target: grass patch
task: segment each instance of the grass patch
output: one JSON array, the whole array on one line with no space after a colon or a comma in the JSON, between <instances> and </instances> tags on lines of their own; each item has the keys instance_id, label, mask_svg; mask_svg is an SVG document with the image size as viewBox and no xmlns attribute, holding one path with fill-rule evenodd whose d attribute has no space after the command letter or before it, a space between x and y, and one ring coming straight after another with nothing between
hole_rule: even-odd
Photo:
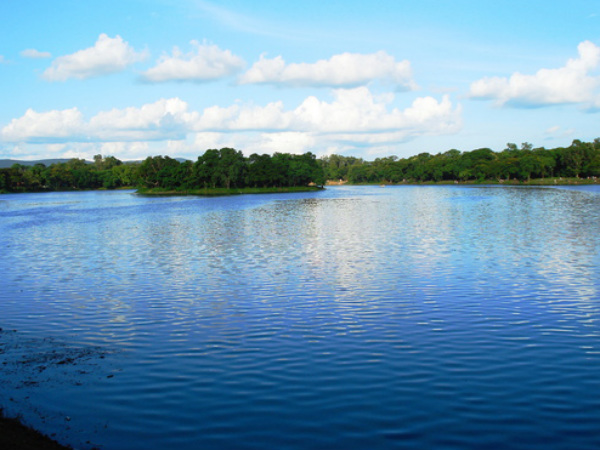
<instances>
[{"instance_id":1,"label":"grass patch","mask_svg":"<svg viewBox=\"0 0 600 450\"><path fill-rule=\"evenodd\" d=\"M423 181L407 180L396 183L384 181L376 183L345 183L346 185L353 186L367 185L372 186L388 186L411 185L415 186L442 185L487 185L532 186L547 186L570 185L587 185L600 184L600 177L581 178L571 177L553 177L551 178L539 178L528 180L520 180L516 179L504 180L493 179L473 180L466 180L462 181L454 180L428 181Z\"/></svg>"},{"instance_id":2,"label":"grass patch","mask_svg":"<svg viewBox=\"0 0 600 450\"><path fill-rule=\"evenodd\" d=\"M183 196L187 195L200 196L225 196L234 195L257 194L287 193L306 192L310 192L322 190L322 187L310 186L303 186L299 187L279 187L257 188L213 188L191 189L176 189L148 188L139 188L136 193L140 195L155 196Z\"/></svg>"}]
</instances>

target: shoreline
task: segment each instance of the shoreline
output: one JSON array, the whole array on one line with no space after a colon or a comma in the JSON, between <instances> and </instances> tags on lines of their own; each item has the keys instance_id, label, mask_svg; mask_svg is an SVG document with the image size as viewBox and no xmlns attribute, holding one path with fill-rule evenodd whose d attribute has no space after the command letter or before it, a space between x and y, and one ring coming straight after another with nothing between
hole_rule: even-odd
<instances>
[{"instance_id":1,"label":"shoreline","mask_svg":"<svg viewBox=\"0 0 600 450\"><path fill-rule=\"evenodd\" d=\"M15 450L72 450L72 447L62 445L50 437L24 424L17 418L11 418L5 417L2 409L0 407L0 448Z\"/></svg>"},{"instance_id":2,"label":"shoreline","mask_svg":"<svg viewBox=\"0 0 600 450\"><path fill-rule=\"evenodd\" d=\"M567 186L590 185L596 185L600 184L600 178L580 178L572 177L568 178L564 177L550 177L548 178L541 178L521 181L514 179L509 180L497 179L479 181L475 180L460 181L456 180L426 181L411 181L407 180L398 182L383 181L375 183L353 183L343 180L338 181L328 180L325 186L341 186L345 185L352 186L443 186L472 186L485 185L508 186Z\"/></svg>"},{"instance_id":3,"label":"shoreline","mask_svg":"<svg viewBox=\"0 0 600 450\"><path fill-rule=\"evenodd\" d=\"M212 188L190 189L183 189L179 190L175 189L147 188L141 188L136 191L136 195L153 196L183 196L187 195L196 196L205 196L209 197L214 196L244 195L251 194L295 193L310 192L323 190L324 187L312 186L304 186L300 187L280 187L258 188Z\"/></svg>"},{"instance_id":4,"label":"shoreline","mask_svg":"<svg viewBox=\"0 0 600 450\"><path fill-rule=\"evenodd\" d=\"M353 183L343 180L329 180L322 186L291 187L281 188L229 188L173 189L124 187L113 189L100 188L96 189L35 190L12 192L0 190L0 194L46 193L57 192L81 192L102 191L107 192L123 190L134 190L136 195L153 196L201 196L208 197L255 194L316 192L331 186L441 186L475 186L484 185L507 186L569 186L596 185L600 184L600 177L580 178L572 177L568 178L562 177L555 177L551 178L543 178L520 181L516 180L471 180L463 181L453 180L431 181L402 181L398 182L382 181L374 183Z\"/></svg>"},{"instance_id":5,"label":"shoreline","mask_svg":"<svg viewBox=\"0 0 600 450\"><path fill-rule=\"evenodd\" d=\"M55 411L55 417L36 406L37 390L40 386L47 390L60 389L64 385L81 386L92 383L99 378L112 378L116 369L108 363L106 356L114 352L104 347L76 344L46 336L29 336L14 329L4 329L0 326L0 372L3 378L0 408L0 449L21 450L62 450L76 448L95 448L93 441L95 433L94 428L75 429L66 413ZM59 419L65 419L63 427Z\"/></svg>"}]
</instances>

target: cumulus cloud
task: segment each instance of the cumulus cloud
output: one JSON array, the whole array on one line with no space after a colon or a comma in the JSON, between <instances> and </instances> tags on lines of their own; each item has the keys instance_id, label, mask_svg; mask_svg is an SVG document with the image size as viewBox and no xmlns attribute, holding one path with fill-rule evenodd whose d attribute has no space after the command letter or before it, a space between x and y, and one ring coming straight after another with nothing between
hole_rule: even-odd
<instances>
[{"instance_id":1,"label":"cumulus cloud","mask_svg":"<svg viewBox=\"0 0 600 450\"><path fill-rule=\"evenodd\" d=\"M591 73L600 66L600 47L586 40L578 45L578 57L568 60L564 67L553 69L541 69L533 75L525 75L517 72L509 77L486 77L472 83L470 87L470 94L472 98L496 100L498 105L533 107L562 104L579 104L589 107L600 104L600 96L598 92L600 85L600 77Z\"/></svg>"},{"instance_id":2,"label":"cumulus cloud","mask_svg":"<svg viewBox=\"0 0 600 450\"><path fill-rule=\"evenodd\" d=\"M89 155L99 154L116 156L120 159L142 159L148 156L148 152L150 148L149 142L137 142L105 142L96 147L93 150L85 152ZM91 155L87 157L91 159Z\"/></svg>"},{"instance_id":3,"label":"cumulus cloud","mask_svg":"<svg viewBox=\"0 0 600 450\"><path fill-rule=\"evenodd\" d=\"M206 109L194 120L192 126L195 131L231 134L242 141L243 147L248 153L257 152L285 151L292 153L299 153L311 150L320 153L327 151L339 152L354 148L383 149L380 153L390 152L391 144L408 141L419 136L454 134L462 128L462 107L453 105L447 95L440 100L429 97L416 98L406 109L391 108L395 95L374 96L367 87L333 90L333 100L328 102L320 100L313 96L307 98L294 109L286 110L281 102L275 102L262 106L237 104L227 107L214 106Z\"/></svg>"},{"instance_id":4,"label":"cumulus cloud","mask_svg":"<svg viewBox=\"0 0 600 450\"><path fill-rule=\"evenodd\" d=\"M112 38L105 34L101 34L93 47L87 48L68 55L61 56L55 59L50 67L44 71L43 78L49 81L64 81L71 78L84 79L118 72L123 70L128 66L136 62L141 61L147 57L147 52L137 52L126 42L118 35Z\"/></svg>"},{"instance_id":5,"label":"cumulus cloud","mask_svg":"<svg viewBox=\"0 0 600 450\"><path fill-rule=\"evenodd\" d=\"M287 129L290 125L291 119L291 113L284 110L283 102L279 101L270 103L264 106L235 104L227 107L214 106L206 108L201 114L195 123L194 128L201 131L246 131L267 130L271 131Z\"/></svg>"},{"instance_id":6,"label":"cumulus cloud","mask_svg":"<svg viewBox=\"0 0 600 450\"><path fill-rule=\"evenodd\" d=\"M308 97L295 109L286 111L281 101L270 103L263 107L251 105L233 105L229 107L214 106L204 110L194 125L197 130L243 131L259 130L282 131L307 131L319 133L377 133L400 130L404 134L411 132L433 134L457 131L460 126L461 109L453 107L447 95L440 101L430 97L417 98L407 109L387 108L394 98L393 94L376 98L366 87L352 89L338 89L333 91L334 99L330 102L322 101L313 96Z\"/></svg>"},{"instance_id":7,"label":"cumulus cloud","mask_svg":"<svg viewBox=\"0 0 600 450\"><path fill-rule=\"evenodd\" d=\"M146 141L184 138L188 130L188 123L192 121L197 114L187 112L187 104L178 98L172 98L145 105L139 108L133 107L100 112L89 120L85 121L81 112L76 108L38 113L30 108L21 118L14 119L0 131L0 135L4 141L13 142L76 142L95 141L100 142L123 141Z\"/></svg>"},{"instance_id":8,"label":"cumulus cloud","mask_svg":"<svg viewBox=\"0 0 600 450\"><path fill-rule=\"evenodd\" d=\"M248 150L252 153L267 153L271 154L275 152L297 154L301 154L313 148L317 145L318 139L311 133L293 131L289 132L261 133L255 143Z\"/></svg>"},{"instance_id":9,"label":"cumulus cloud","mask_svg":"<svg viewBox=\"0 0 600 450\"><path fill-rule=\"evenodd\" d=\"M45 52L39 51L35 49L26 49L20 52L21 56L26 58L39 59L49 58L51 57L51 53L49 52Z\"/></svg>"},{"instance_id":10,"label":"cumulus cloud","mask_svg":"<svg viewBox=\"0 0 600 450\"><path fill-rule=\"evenodd\" d=\"M238 81L242 84L275 84L305 86L349 87L354 87L366 84L374 80L384 80L392 83L402 89L410 90L415 89L416 85L412 79L412 71L410 62L405 60L397 62L394 57L382 51L371 54L346 53L335 55L327 60L320 60L315 63L294 63L286 64L281 56L271 59L267 58L263 55Z\"/></svg>"},{"instance_id":11,"label":"cumulus cloud","mask_svg":"<svg viewBox=\"0 0 600 450\"><path fill-rule=\"evenodd\" d=\"M323 148L323 139L308 132L289 131L279 132L261 132L249 131L236 133L216 132L199 132L192 135L194 139L190 145L187 141L181 146L180 151L173 153L178 155L187 154L192 158L198 157L198 149L202 149L230 147L242 150L247 156L253 153L264 154L271 154L277 152L299 154L309 151L322 152Z\"/></svg>"},{"instance_id":12,"label":"cumulus cloud","mask_svg":"<svg viewBox=\"0 0 600 450\"><path fill-rule=\"evenodd\" d=\"M68 141L70 140L77 141L82 139L81 133L85 127L83 116L77 108L62 110L54 110L40 113L29 108L22 117L18 119L13 119L8 125L4 127L0 133L3 140L11 142L54 142L64 140Z\"/></svg>"},{"instance_id":13,"label":"cumulus cloud","mask_svg":"<svg viewBox=\"0 0 600 450\"><path fill-rule=\"evenodd\" d=\"M307 98L295 111L296 119L303 126L324 132L386 132L399 130L406 132L418 129L420 133L435 133L439 130L454 127L458 122L460 110L454 110L448 96L444 96L440 103L432 97L421 97L414 100L411 106L404 110L396 108L389 109L388 105L394 99L393 95L377 98L365 87L348 90L334 90L334 101L330 103L320 101L314 97Z\"/></svg>"},{"instance_id":14,"label":"cumulus cloud","mask_svg":"<svg viewBox=\"0 0 600 450\"><path fill-rule=\"evenodd\" d=\"M153 140L180 139L184 138L187 132L187 124L192 120L195 114L187 112L188 104L176 97L169 99L162 99L156 102L144 105L140 108L132 107L101 112L91 118L88 125L89 131L96 139L109 141L114 140Z\"/></svg>"},{"instance_id":15,"label":"cumulus cloud","mask_svg":"<svg viewBox=\"0 0 600 450\"><path fill-rule=\"evenodd\" d=\"M293 109L286 109L283 102L274 102L263 105L237 103L227 107L215 106L192 112L187 103L178 98L164 99L138 107L101 111L86 121L77 108L58 111L38 112L30 109L21 117L13 120L0 131L2 141L16 143L135 142L168 141L170 148L186 148L186 144L178 144L174 141L202 141L205 148L221 146L231 146L253 152L283 151L297 153L309 150L319 152L331 149L384 147L393 143L404 142L419 136L453 134L462 128L461 107L453 105L448 96L437 99L430 97L418 97L408 107L401 109L392 106L395 94L376 96L365 86L353 89L334 89L332 99L326 102L311 95Z\"/></svg>"},{"instance_id":16,"label":"cumulus cloud","mask_svg":"<svg viewBox=\"0 0 600 450\"><path fill-rule=\"evenodd\" d=\"M196 41L191 41L194 50L184 55L176 46L171 56L163 55L158 61L156 65L148 70L142 75L142 80L150 82L187 81L204 82L230 76L242 70L245 64L244 60L227 50L222 50L218 46L205 43L201 44Z\"/></svg>"}]
</instances>

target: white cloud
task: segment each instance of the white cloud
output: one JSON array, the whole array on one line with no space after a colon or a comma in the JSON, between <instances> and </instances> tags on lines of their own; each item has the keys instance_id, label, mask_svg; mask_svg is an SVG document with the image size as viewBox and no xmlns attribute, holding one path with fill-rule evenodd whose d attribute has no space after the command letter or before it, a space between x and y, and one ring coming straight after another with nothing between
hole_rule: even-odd
<instances>
[{"instance_id":1,"label":"white cloud","mask_svg":"<svg viewBox=\"0 0 600 450\"><path fill-rule=\"evenodd\" d=\"M187 123L196 115L187 113L188 104L178 98L162 99L156 102L144 105L140 108L130 107L123 109L115 109L99 113L89 121L89 133L99 140L153 140L180 139L184 137L187 131Z\"/></svg>"},{"instance_id":2,"label":"white cloud","mask_svg":"<svg viewBox=\"0 0 600 450\"><path fill-rule=\"evenodd\" d=\"M35 49L26 49L20 52L21 56L26 58L39 59L49 58L51 57L51 53L49 52L45 52L39 51Z\"/></svg>"},{"instance_id":3,"label":"white cloud","mask_svg":"<svg viewBox=\"0 0 600 450\"><path fill-rule=\"evenodd\" d=\"M30 109L21 117L13 120L0 131L0 136L5 142L24 143L113 143L167 141L170 149L179 149L188 153L224 146L231 146L251 153L280 152L299 153L310 150L320 154L328 149L365 148L387 148L390 144L407 141L420 136L454 134L462 128L461 107L453 105L446 95L440 100L430 97L417 98L405 109L393 108L394 94L375 96L365 87L334 90L332 101L322 101L311 95L293 109L285 109L283 102L273 102L263 106L237 103L228 107L213 106L199 111L190 111L187 103L178 98L164 99L138 107L101 111L86 121L77 108L59 111L39 112ZM110 153L119 156L117 152L121 147L107 147ZM189 146L191 138L196 144Z\"/></svg>"},{"instance_id":4,"label":"white cloud","mask_svg":"<svg viewBox=\"0 0 600 450\"><path fill-rule=\"evenodd\" d=\"M2 55L0 55L0 64L3 64L7 62L4 56Z\"/></svg>"},{"instance_id":5,"label":"white cloud","mask_svg":"<svg viewBox=\"0 0 600 450\"><path fill-rule=\"evenodd\" d=\"M55 59L50 67L43 72L43 77L49 81L64 81L71 78L84 79L101 75L115 73L124 70L126 67L147 57L146 52L136 53L133 48L118 35L114 38L111 38L105 34L101 34L93 47L78 51L72 54L61 56Z\"/></svg>"},{"instance_id":6,"label":"white cloud","mask_svg":"<svg viewBox=\"0 0 600 450\"><path fill-rule=\"evenodd\" d=\"M591 42L586 41L579 44L578 49L579 58L569 59L564 67L556 69L541 69L533 75L525 75L517 72L509 77L487 77L473 82L470 87L470 94L471 98L490 99L495 99L498 105L507 105L533 107L562 104L579 104L589 107L600 103L600 96L598 92L600 85L600 77L592 74L593 70L598 68L600 64L600 48Z\"/></svg>"},{"instance_id":7,"label":"white cloud","mask_svg":"<svg viewBox=\"0 0 600 450\"><path fill-rule=\"evenodd\" d=\"M87 158L90 159L95 154L101 154L107 156L114 156L122 160L143 159L147 157L150 147L147 142L106 142L100 144L100 147L95 149L93 152L87 152Z\"/></svg>"},{"instance_id":8,"label":"white cloud","mask_svg":"<svg viewBox=\"0 0 600 450\"><path fill-rule=\"evenodd\" d=\"M223 133L217 132L200 132L194 134L194 145L196 153L198 149L203 149L218 148L227 147L240 148L233 144L225 143L223 138L230 136Z\"/></svg>"},{"instance_id":9,"label":"white cloud","mask_svg":"<svg viewBox=\"0 0 600 450\"><path fill-rule=\"evenodd\" d=\"M82 114L77 108L73 108L65 110L55 110L39 113L29 108L24 115L18 119L14 119L6 126L1 130L0 135L3 140L10 142L52 142L64 140L67 141L78 141L82 139L81 132L85 127Z\"/></svg>"},{"instance_id":10,"label":"white cloud","mask_svg":"<svg viewBox=\"0 0 600 450\"><path fill-rule=\"evenodd\" d=\"M294 109L285 111L282 102L274 102L261 107L254 105L235 105L228 107L213 106L204 110L193 123L193 129L205 133L210 130L213 142L226 142L221 138L225 133L230 135L227 145L242 149L247 153L282 152L299 153L310 151L320 154L333 151L339 152L359 148L366 148L381 154L390 153L393 143L405 142L423 135L442 135L458 133L462 126L462 107L454 107L446 95L439 101L431 97L417 98L407 109L389 108L389 104L395 99L393 94L376 97L365 87L348 90L344 89L335 90L333 101L327 102L310 96Z\"/></svg>"},{"instance_id":11,"label":"white cloud","mask_svg":"<svg viewBox=\"0 0 600 450\"><path fill-rule=\"evenodd\" d=\"M257 153L261 154L266 153L272 154L276 152L282 153L301 154L313 149L317 144L318 139L312 133L300 132L295 132L290 132L261 133L256 145L245 149L250 153Z\"/></svg>"},{"instance_id":12,"label":"white cloud","mask_svg":"<svg viewBox=\"0 0 600 450\"><path fill-rule=\"evenodd\" d=\"M142 76L143 80L151 82L180 81L209 81L229 76L243 69L245 62L228 50L222 50L217 45L201 44L196 41L191 41L192 46L196 49L184 55L177 47L174 48L172 56L164 55L159 59L157 65L146 71Z\"/></svg>"},{"instance_id":13,"label":"white cloud","mask_svg":"<svg viewBox=\"0 0 600 450\"><path fill-rule=\"evenodd\" d=\"M272 154L276 152L299 154L309 151L317 152L322 149L322 139L309 132L298 132L294 131L284 132L266 132L246 131L233 133L223 132L199 132L194 134L193 143L181 145L177 152L172 153L178 155L185 155L191 159L194 159L207 149L212 148L232 147L241 150L248 156L253 153L264 154Z\"/></svg>"},{"instance_id":14,"label":"white cloud","mask_svg":"<svg viewBox=\"0 0 600 450\"><path fill-rule=\"evenodd\" d=\"M314 97L309 97L293 112L299 127L325 132L349 132L354 133L365 132L369 133L380 132L418 130L423 133L434 133L441 128L454 128L458 121L460 110L453 111L451 102L446 95L440 103L432 97L417 98L408 109L402 110L395 108L389 110L388 105L393 100L393 96L389 96L378 99L373 96L367 87L363 87L350 90L334 90L334 101L330 103L320 101Z\"/></svg>"},{"instance_id":15,"label":"white cloud","mask_svg":"<svg viewBox=\"0 0 600 450\"><path fill-rule=\"evenodd\" d=\"M162 99L154 103L144 105L139 108L133 107L100 112L88 121L84 121L82 113L76 108L60 111L56 110L40 113L30 109L20 118L14 119L0 131L0 135L4 141L13 142L77 142L94 141L98 142L125 141L144 141L174 139L183 139L188 131L188 123L194 120L196 113L187 113L187 104L178 98Z\"/></svg>"},{"instance_id":16,"label":"white cloud","mask_svg":"<svg viewBox=\"0 0 600 450\"><path fill-rule=\"evenodd\" d=\"M70 143L52 144L43 144L21 143L17 144L7 153L8 157L25 160L33 160L57 158L63 158L68 159L72 158L92 160L94 155L101 154L107 156L114 156L122 160L140 160L145 158L150 155L164 154L173 155L173 153L165 153L164 147L163 143L133 142L68 142Z\"/></svg>"},{"instance_id":17,"label":"white cloud","mask_svg":"<svg viewBox=\"0 0 600 450\"><path fill-rule=\"evenodd\" d=\"M321 133L346 133L355 135L361 133L399 132L406 134L431 134L455 132L460 128L461 107L454 109L448 97L444 96L441 102L431 97L418 98L406 110L389 109L388 105L394 98L393 94L375 98L367 87L333 90L334 98L332 102L322 101L313 96L308 97L294 110L285 111L282 102L270 103L263 107L240 105L225 107L214 106L204 110L194 125L194 129L206 131L250 131L257 130L280 131L299 131Z\"/></svg>"},{"instance_id":18,"label":"white cloud","mask_svg":"<svg viewBox=\"0 0 600 450\"><path fill-rule=\"evenodd\" d=\"M205 109L196 122L194 126L195 130L210 131L227 131L280 130L284 130L290 126L291 117L291 113L285 111L282 101L269 103L265 107L253 105L243 105L237 104L227 107L213 106Z\"/></svg>"},{"instance_id":19,"label":"white cloud","mask_svg":"<svg viewBox=\"0 0 600 450\"><path fill-rule=\"evenodd\" d=\"M242 84L258 84L262 83L307 86L352 87L363 85L375 80L383 80L392 83L400 88L411 90L416 89L416 85L412 79L412 72L410 62L405 60L397 62L394 57L382 51L371 54L344 53L332 56L329 60L320 60L315 63L296 63L286 64L281 55L269 60L264 55L238 80Z\"/></svg>"}]
</instances>

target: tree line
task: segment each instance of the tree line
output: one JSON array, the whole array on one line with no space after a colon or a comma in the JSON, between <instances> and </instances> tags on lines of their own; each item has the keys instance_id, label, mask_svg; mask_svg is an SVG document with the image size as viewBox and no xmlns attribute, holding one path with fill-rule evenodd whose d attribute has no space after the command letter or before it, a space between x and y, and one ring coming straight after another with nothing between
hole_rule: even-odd
<instances>
[{"instance_id":1,"label":"tree line","mask_svg":"<svg viewBox=\"0 0 600 450\"><path fill-rule=\"evenodd\" d=\"M15 164L10 168L0 169L0 192L23 192L73 190L126 187L171 190L261 187L286 187L305 186L311 183L322 185L328 180L343 180L350 183L472 182L515 180L522 182L537 178L564 177L600 177L600 137L591 142L573 141L570 146L551 149L535 148L529 143L523 143L520 147L510 142L502 152L495 152L487 147L465 152L454 149L433 155L425 152L402 160L395 156L384 157L369 161L350 156L330 155L318 159L311 153L296 155L281 153L244 156L241 151L230 148L208 150L195 161L181 161L165 156L155 156L136 163L125 163L112 156L96 155L92 164L80 158L47 166L40 164L29 166Z\"/></svg>"},{"instance_id":2,"label":"tree line","mask_svg":"<svg viewBox=\"0 0 600 450\"><path fill-rule=\"evenodd\" d=\"M312 183L323 185L325 181L322 163L311 153L296 155L281 153L245 156L239 151L231 148L209 149L194 162L190 161L180 161L167 156L148 157L144 161L135 163L124 163L113 156L105 157L97 154L91 164L82 159L72 159L65 163L52 164L48 166L37 164L30 166L15 164L10 168L0 169L0 192L28 192L97 189L113 189L121 187L147 188L162 190L180 190L259 187L289 187L306 186Z\"/></svg>"},{"instance_id":3,"label":"tree line","mask_svg":"<svg viewBox=\"0 0 600 450\"><path fill-rule=\"evenodd\" d=\"M506 148L500 152L495 152L487 147L465 152L454 149L434 155L423 153L404 159L399 159L394 156L378 158L373 161L365 161L360 158L333 155L321 158L326 178L330 180L343 180L353 184L369 183L435 182L452 181L462 182L485 181L501 182L507 180L515 180L523 182L538 178L567 177L600 177L600 137L590 143L574 140L570 146L551 149L535 148L529 143L523 143L519 149L515 143L508 143Z\"/></svg>"}]
</instances>

